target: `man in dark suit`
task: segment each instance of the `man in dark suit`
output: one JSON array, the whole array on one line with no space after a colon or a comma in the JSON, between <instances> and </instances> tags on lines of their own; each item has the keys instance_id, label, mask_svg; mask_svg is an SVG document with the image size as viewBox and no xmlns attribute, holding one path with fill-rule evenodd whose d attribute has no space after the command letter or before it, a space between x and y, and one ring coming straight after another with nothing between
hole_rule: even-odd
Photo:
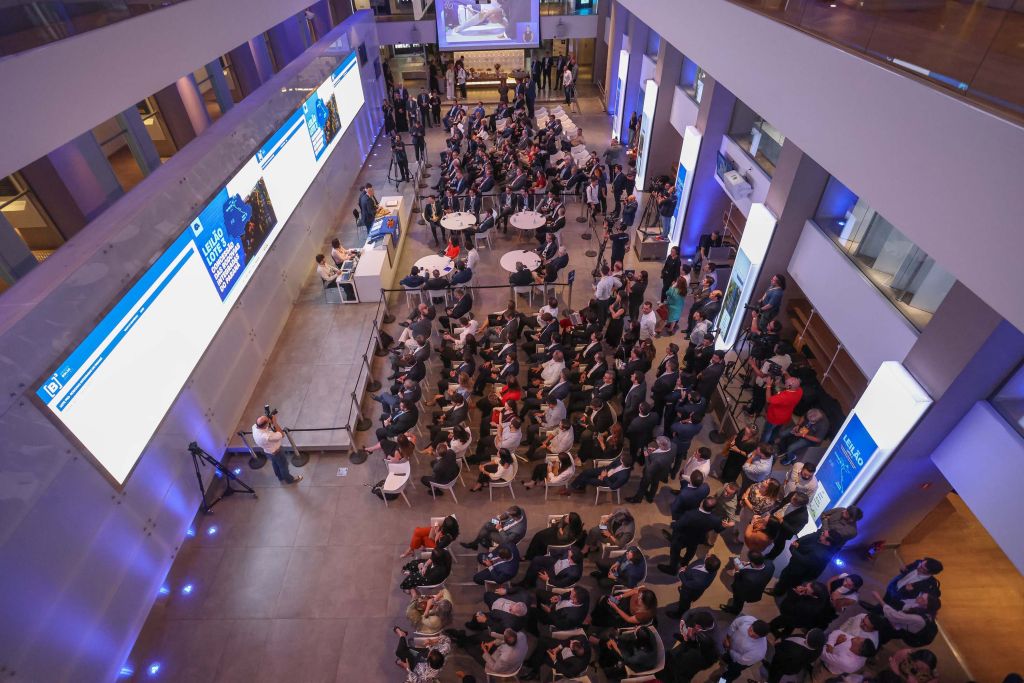
<instances>
[{"instance_id":1,"label":"man in dark suit","mask_svg":"<svg viewBox=\"0 0 1024 683\"><path fill-rule=\"evenodd\" d=\"M531 622L528 628L533 634L538 632L538 625L551 625L555 631L576 629L582 626L590 610L590 595L586 589L578 585L563 593L544 590L537 591L536 608L531 611Z\"/></svg>"},{"instance_id":2,"label":"man in dark suit","mask_svg":"<svg viewBox=\"0 0 1024 683\"><path fill-rule=\"evenodd\" d=\"M464 287L455 288L455 301L452 306L446 309L446 315L439 317L439 321L442 326L451 329L451 321L458 320L467 315L472 310L473 300L471 293Z\"/></svg>"},{"instance_id":3,"label":"man in dark suit","mask_svg":"<svg viewBox=\"0 0 1024 683\"><path fill-rule=\"evenodd\" d=\"M658 569L664 573L675 576L681 564L687 566L696 553L698 546L706 542L710 530L720 533L723 529L733 527L733 522L725 520L714 513L717 501L712 495L703 500L698 509L688 511L672 522L671 546L669 554L670 560L667 564L663 563L658 565ZM685 553L681 558L680 553L685 549Z\"/></svg>"},{"instance_id":4,"label":"man in dark suit","mask_svg":"<svg viewBox=\"0 0 1024 683\"><path fill-rule=\"evenodd\" d=\"M392 417L385 420L384 426L376 430L376 435L378 442L387 438L393 438L408 431L414 427L418 420L418 411L415 405L402 401L398 411Z\"/></svg>"},{"instance_id":5,"label":"man in dark suit","mask_svg":"<svg viewBox=\"0 0 1024 683\"><path fill-rule=\"evenodd\" d=\"M778 683L785 677L805 676L810 667L817 661L821 654L826 642L825 634L821 629L815 628L802 635L793 635L775 643L773 656L768 669L769 673L768 679L769 683Z\"/></svg>"},{"instance_id":6,"label":"man in dark suit","mask_svg":"<svg viewBox=\"0 0 1024 683\"><path fill-rule=\"evenodd\" d=\"M768 594L779 596L784 595L795 586L806 581L814 581L822 573L839 549L840 540L835 533L827 530L820 530L800 537L790 545L791 559L780 575L774 587Z\"/></svg>"},{"instance_id":7,"label":"man in dark suit","mask_svg":"<svg viewBox=\"0 0 1024 683\"><path fill-rule=\"evenodd\" d=\"M738 558L733 558L733 564L735 571L732 588L732 597L726 604L720 605L721 610L734 614L740 614L746 602L757 602L761 600L764 590L773 577L775 568L772 560L765 558L760 551L751 551L748 556L748 561L744 562Z\"/></svg>"},{"instance_id":8,"label":"man in dark suit","mask_svg":"<svg viewBox=\"0 0 1024 683\"><path fill-rule=\"evenodd\" d=\"M534 652L525 660L523 677L540 678L542 673L542 667L547 666L564 679L576 679L584 674L590 665L592 656L592 649L590 641L584 636L578 636L567 639L541 638L536 643Z\"/></svg>"},{"instance_id":9,"label":"man in dark suit","mask_svg":"<svg viewBox=\"0 0 1024 683\"><path fill-rule=\"evenodd\" d=\"M786 543L804 528L809 520L809 513L807 508L808 498L803 492L795 491L789 497L788 504L782 506L779 530L773 542L772 548L765 556L770 559L776 559L786 547Z\"/></svg>"},{"instance_id":10,"label":"man in dark suit","mask_svg":"<svg viewBox=\"0 0 1024 683\"><path fill-rule=\"evenodd\" d=\"M480 546L490 547L505 544L514 545L524 538L527 532L528 523L525 511L516 504L484 524L474 539L469 542L459 542L464 548L475 550Z\"/></svg>"},{"instance_id":11,"label":"man in dark suit","mask_svg":"<svg viewBox=\"0 0 1024 683\"><path fill-rule=\"evenodd\" d=\"M703 426L701 422L697 421L690 411L683 408L679 421L671 425L671 431L676 447L676 453L671 472L672 479L676 477L683 462L688 456L688 452L693 439L699 434Z\"/></svg>"},{"instance_id":12,"label":"man in dark suit","mask_svg":"<svg viewBox=\"0 0 1024 683\"><path fill-rule=\"evenodd\" d=\"M685 481L682 476L680 480L683 484L670 506L670 513L673 520L679 519L684 514L689 511L698 509L701 503L710 493L710 486L705 480L703 472L695 469L689 476L689 480Z\"/></svg>"},{"instance_id":13,"label":"man in dark suit","mask_svg":"<svg viewBox=\"0 0 1024 683\"><path fill-rule=\"evenodd\" d=\"M639 405L646 400L647 388L643 372L639 371L634 371L631 377L632 383L623 396L623 406L622 420L624 427L628 428L629 424L638 414Z\"/></svg>"},{"instance_id":14,"label":"man in dark suit","mask_svg":"<svg viewBox=\"0 0 1024 683\"><path fill-rule=\"evenodd\" d=\"M657 415L660 421L663 415L668 396L675 390L679 375L677 362L669 360L665 365L663 370L659 373L651 388L651 396L653 404L653 413Z\"/></svg>"},{"instance_id":15,"label":"man in dark suit","mask_svg":"<svg viewBox=\"0 0 1024 683\"><path fill-rule=\"evenodd\" d=\"M472 580L479 585L483 585L488 581L501 584L511 581L518 572L520 560L518 555L518 551L513 544L503 544L495 551L481 555L479 559L483 568L474 575Z\"/></svg>"},{"instance_id":16,"label":"man in dark suit","mask_svg":"<svg viewBox=\"0 0 1024 683\"><path fill-rule=\"evenodd\" d=\"M499 587L494 591L488 591L484 593L484 602L488 609L487 613L478 610L466 625L467 630L500 633L507 629L521 631L527 626L531 597L528 592L521 590L515 590L507 591L504 587Z\"/></svg>"},{"instance_id":17,"label":"man in dark suit","mask_svg":"<svg viewBox=\"0 0 1024 683\"><path fill-rule=\"evenodd\" d=\"M460 472L460 465L454 452L451 449L445 448L440 451L439 456L435 458L431 464L432 474L421 477L421 482L430 492L431 488L431 483L436 483L446 485L452 483L458 476ZM443 495L443 491L437 491L435 495Z\"/></svg>"},{"instance_id":18,"label":"man in dark suit","mask_svg":"<svg viewBox=\"0 0 1024 683\"><path fill-rule=\"evenodd\" d=\"M667 653L665 673L671 676L665 680L684 682L694 680L699 673L712 666L719 658L718 646L715 639L716 623L711 612L703 609L693 609L680 624L680 632L676 637L676 642L673 648Z\"/></svg>"},{"instance_id":19,"label":"man in dark suit","mask_svg":"<svg viewBox=\"0 0 1024 683\"><path fill-rule=\"evenodd\" d=\"M716 350L711 355L709 364L697 375L694 387L702 397L709 399L713 396L715 390L725 370L724 355L724 351Z\"/></svg>"},{"instance_id":20,"label":"man in dark suit","mask_svg":"<svg viewBox=\"0 0 1024 683\"><path fill-rule=\"evenodd\" d=\"M609 431L614 421L612 413L606 402L599 398L595 398L591 401L590 408L581 419L579 426L583 431L580 437L580 446L581 458L588 459L593 457L593 453L597 452L597 436Z\"/></svg>"},{"instance_id":21,"label":"man in dark suit","mask_svg":"<svg viewBox=\"0 0 1024 683\"><path fill-rule=\"evenodd\" d=\"M627 180L620 164L614 164L612 172L612 187L614 203L612 214L618 216L621 209L621 200L626 190Z\"/></svg>"},{"instance_id":22,"label":"man in dark suit","mask_svg":"<svg viewBox=\"0 0 1024 683\"><path fill-rule=\"evenodd\" d=\"M904 601L916 599L921 593L926 593L938 598L941 594L940 585L935 576L943 570L942 562L933 558L926 557L901 567L899 574L889 583L883 600L895 609L902 609Z\"/></svg>"},{"instance_id":23,"label":"man in dark suit","mask_svg":"<svg viewBox=\"0 0 1024 683\"><path fill-rule=\"evenodd\" d=\"M464 210L473 214L478 222L480 217L480 212L482 208L482 199L476 188L470 188L468 195L464 203Z\"/></svg>"},{"instance_id":24,"label":"man in dark suit","mask_svg":"<svg viewBox=\"0 0 1024 683\"><path fill-rule=\"evenodd\" d=\"M700 599L704 593L714 580L722 563L716 555L708 555L702 560L696 560L685 567L678 572L679 586L678 585L679 600L677 606L666 611L666 616L674 619L680 617L688 611L693 603Z\"/></svg>"},{"instance_id":25,"label":"man in dark suit","mask_svg":"<svg viewBox=\"0 0 1024 683\"><path fill-rule=\"evenodd\" d=\"M572 545L569 549L550 549L548 554L539 556L533 558L522 581L515 585L527 588L533 588L538 578L549 586L557 588L566 588L578 582L582 575L582 559L579 548Z\"/></svg>"},{"instance_id":26,"label":"man in dark suit","mask_svg":"<svg viewBox=\"0 0 1024 683\"><path fill-rule=\"evenodd\" d=\"M368 183L363 188L358 198L358 204L360 215L360 224L364 226L368 233L375 219L378 206L378 202L375 196L372 184Z\"/></svg>"},{"instance_id":27,"label":"man in dark suit","mask_svg":"<svg viewBox=\"0 0 1024 683\"><path fill-rule=\"evenodd\" d=\"M440 201L433 195L427 197L427 202L423 207L423 217L430 229L433 240L434 246L439 246L441 242L446 241L445 230L440 224L440 221L443 216L443 208ZM437 233L440 231L440 239Z\"/></svg>"},{"instance_id":28,"label":"man in dark suit","mask_svg":"<svg viewBox=\"0 0 1024 683\"><path fill-rule=\"evenodd\" d=\"M627 483L631 473L632 461L628 454L624 453L605 466L598 468L585 469L575 477L569 486L569 490L574 493L584 493L588 485L609 487L613 490L619 489Z\"/></svg>"},{"instance_id":29,"label":"man in dark suit","mask_svg":"<svg viewBox=\"0 0 1024 683\"><path fill-rule=\"evenodd\" d=\"M660 420L651 410L651 404L645 401L640 404L637 411L637 415L629 424L624 431L625 437L628 441L631 455L635 461L644 464L644 477L647 477L647 456L642 450L653 440L655 430ZM657 489L657 484L648 480L646 488L643 480L634 497L638 499L642 494L652 501ZM673 452L668 454L665 466L664 472L659 474L658 482L666 481L674 454ZM665 438L666 450L669 450L670 440ZM650 496L644 492L651 490Z\"/></svg>"}]
</instances>

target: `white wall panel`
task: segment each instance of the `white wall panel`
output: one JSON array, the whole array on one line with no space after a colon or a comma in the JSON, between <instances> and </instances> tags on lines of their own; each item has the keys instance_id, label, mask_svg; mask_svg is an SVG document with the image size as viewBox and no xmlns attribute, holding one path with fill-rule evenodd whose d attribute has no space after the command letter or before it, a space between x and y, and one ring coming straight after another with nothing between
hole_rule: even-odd
<instances>
[{"instance_id":1,"label":"white wall panel","mask_svg":"<svg viewBox=\"0 0 1024 683\"><path fill-rule=\"evenodd\" d=\"M687 127L695 125L698 113L698 106L687 94L681 87L676 86L674 90L672 109L670 117L670 121L674 128L683 136Z\"/></svg>"},{"instance_id":2,"label":"white wall panel","mask_svg":"<svg viewBox=\"0 0 1024 683\"><path fill-rule=\"evenodd\" d=\"M986 402L979 402L961 420L932 454L932 460L941 472L1019 571L1024 572L1024 530L1020 524L1024 515L1024 498L1020 496L1019 484L1024 478L1024 439ZM993 476L979 476L979 473L988 473Z\"/></svg>"},{"instance_id":3,"label":"white wall panel","mask_svg":"<svg viewBox=\"0 0 1024 683\"><path fill-rule=\"evenodd\" d=\"M1024 253L1024 231L1019 230L1024 210L1024 192L1020 192L1019 162L1024 156L1024 129L899 72L880 66L730 2L701 0L620 0L621 4L775 126L818 163L861 196L958 279L1019 328L1024 329L1024 310L1018 293L1024 289L1024 270L1019 267L1020 254Z\"/></svg>"},{"instance_id":4,"label":"white wall panel","mask_svg":"<svg viewBox=\"0 0 1024 683\"><path fill-rule=\"evenodd\" d=\"M860 271L835 244L814 225L808 221L801 234L788 269L790 274L866 376L872 378L883 361L902 361L917 339L917 332L910 324Z\"/></svg>"}]
</instances>

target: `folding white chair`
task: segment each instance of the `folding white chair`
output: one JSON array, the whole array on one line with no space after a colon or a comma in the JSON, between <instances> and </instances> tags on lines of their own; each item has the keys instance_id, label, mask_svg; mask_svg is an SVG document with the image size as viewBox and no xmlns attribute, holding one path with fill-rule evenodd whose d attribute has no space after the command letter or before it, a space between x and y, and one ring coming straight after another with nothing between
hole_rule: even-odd
<instances>
[{"instance_id":1,"label":"folding white chair","mask_svg":"<svg viewBox=\"0 0 1024 683\"><path fill-rule=\"evenodd\" d=\"M460 470L460 475L455 477L449 484L442 484L432 481L430 482L431 494L436 502L436 491L438 490L450 492L455 503L459 504L455 492L455 485L460 480L461 474L461 467Z\"/></svg>"},{"instance_id":2,"label":"folding white chair","mask_svg":"<svg viewBox=\"0 0 1024 683\"><path fill-rule=\"evenodd\" d=\"M609 493L609 502L613 494L615 496L617 504L621 504L621 490L623 487L616 488L614 489L610 487L597 485L596 489L594 506L596 506L599 501L601 493ZM595 468L605 467L613 461L612 459L596 459L592 462Z\"/></svg>"},{"instance_id":3,"label":"folding white chair","mask_svg":"<svg viewBox=\"0 0 1024 683\"><path fill-rule=\"evenodd\" d=\"M518 475L518 467L519 463L518 459L513 458L512 471L512 477L507 481L493 482L495 481L488 482L489 500L493 500L493 491L497 488L507 488L514 500L516 497L514 491L513 485Z\"/></svg>"},{"instance_id":4,"label":"folding white chair","mask_svg":"<svg viewBox=\"0 0 1024 683\"><path fill-rule=\"evenodd\" d=\"M387 463L388 473L381 490L382 494L382 498L386 507L388 507L387 495L392 494L400 495L411 509L411 505L404 490L410 481L411 466L409 462L403 462L401 463Z\"/></svg>"}]
</instances>

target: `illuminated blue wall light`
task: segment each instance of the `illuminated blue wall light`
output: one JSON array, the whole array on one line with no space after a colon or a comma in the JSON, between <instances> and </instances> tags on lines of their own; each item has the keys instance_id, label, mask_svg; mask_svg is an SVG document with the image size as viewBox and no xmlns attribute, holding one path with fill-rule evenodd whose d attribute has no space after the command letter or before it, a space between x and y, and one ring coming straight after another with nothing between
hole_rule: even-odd
<instances>
[{"instance_id":1,"label":"illuminated blue wall light","mask_svg":"<svg viewBox=\"0 0 1024 683\"><path fill-rule=\"evenodd\" d=\"M170 590L168 586L164 585L165 586L161 586L158 592L159 595L164 596L169 594Z\"/></svg>"},{"instance_id":2,"label":"illuminated blue wall light","mask_svg":"<svg viewBox=\"0 0 1024 683\"><path fill-rule=\"evenodd\" d=\"M846 566L846 562L840 557L836 556L833 560L833 562L836 566L840 568L844 568Z\"/></svg>"},{"instance_id":3,"label":"illuminated blue wall light","mask_svg":"<svg viewBox=\"0 0 1024 683\"><path fill-rule=\"evenodd\" d=\"M134 669L130 666L126 666L121 667L118 673L118 677L131 677L134 673Z\"/></svg>"},{"instance_id":4,"label":"illuminated blue wall light","mask_svg":"<svg viewBox=\"0 0 1024 683\"><path fill-rule=\"evenodd\" d=\"M193 584L189 583L182 587L181 592L184 595L189 595L193 592L194 588Z\"/></svg>"},{"instance_id":5,"label":"illuminated blue wall light","mask_svg":"<svg viewBox=\"0 0 1024 683\"><path fill-rule=\"evenodd\" d=\"M151 676L156 676L159 672L161 668L161 664L159 662L155 662L150 664L147 668L148 674Z\"/></svg>"}]
</instances>

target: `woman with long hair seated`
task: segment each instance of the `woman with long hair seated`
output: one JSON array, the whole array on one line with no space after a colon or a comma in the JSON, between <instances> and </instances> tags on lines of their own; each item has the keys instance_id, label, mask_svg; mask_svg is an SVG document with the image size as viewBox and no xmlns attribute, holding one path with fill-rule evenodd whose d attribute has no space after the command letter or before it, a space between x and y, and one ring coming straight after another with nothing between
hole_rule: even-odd
<instances>
[{"instance_id":1,"label":"woman with long hair seated","mask_svg":"<svg viewBox=\"0 0 1024 683\"><path fill-rule=\"evenodd\" d=\"M567 453L562 453L557 456L557 461L539 463L534 467L531 480L522 482L524 489L528 490L546 481L549 486L556 486L567 484L573 477L575 473L575 467L571 455Z\"/></svg>"},{"instance_id":2,"label":"woman with long hair seated","mask_svg":"<svg viewBox=\"0 0 1024 683\"><path fill-rule=\"evenodd\" d=\"M415 527L409 547L400 557L410 557L418 550L422 548L432 549L438 546L445 548L458 537L459 533L458 521L454 515L449 515L439 522L427 527Z\"/></svg>"},{"instance_id":3,"label":"woman with long hair seated","mask_svg":"<svg viewBox=\"0 0 1024 683\"><path fill-rule=\"evenodd\" d=\"M450 573L452 560L451 556L446 548L435 547L427 560L414 560L406 564L403 568L405 576L400 585L401 589L407 591L420 586L435 586L446 580Z\"/></svg>"},{"instance_id":4,"label":"woman with long hair seated","mask_svg":"<svg viewBox=\"0 0 1024 683\"><path fill-rule=\"evenodd\" d=\"M413 599L406 610L406 615L415 631L431 635L439 633L452 624L453 603L451 594L446 587L436 594L422 597L414 588L410 590Z\"/></svg>"},{"instance_id":5,"label":"woman with long hair seated","mask_svg":"<svg viewBox=\"0 0 1024 683\"><path fill-rule=\"evenodd\" d=\"M510 451L506 449L501 449L498 453L498 462L479 464L479 473L477 484L468 490L472 492L477 492L481 490L485 484L489 484L492 482L511 482L514 475L514 457Z\"/></svg>"},{"instance_id":6,"label":"woman with long hair seated","mask_svg":"<svg viewBox=\"0 0 1024 683\"><path fill-rule=\"evenodd\" d=\"M525 557L528 561L538 556L547 554L549 546L561 546L581 543L586 536L581 517L575 512L571 512L560 518L553 524L535 533L528 547Z\"/></svg>"}]
</instances>

